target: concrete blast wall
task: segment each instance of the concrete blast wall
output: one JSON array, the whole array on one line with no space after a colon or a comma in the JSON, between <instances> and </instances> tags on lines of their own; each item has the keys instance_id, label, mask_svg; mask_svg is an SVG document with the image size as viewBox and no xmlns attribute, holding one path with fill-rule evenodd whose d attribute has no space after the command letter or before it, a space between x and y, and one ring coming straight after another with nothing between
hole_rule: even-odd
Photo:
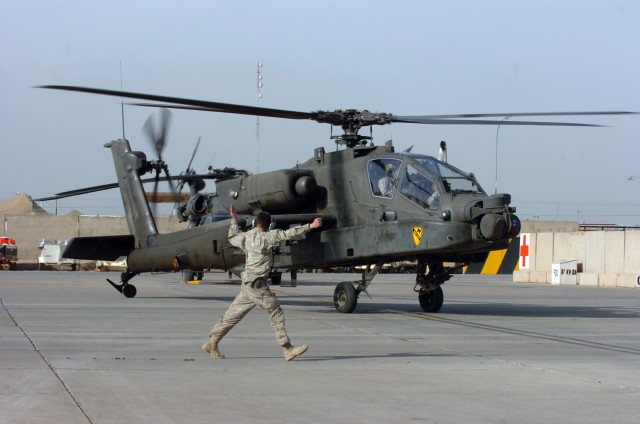
<instances>
[{"instance_id":1,"label":"concrete blast wall","mask_svg":"<svg viewBox=\"0 0 640 424\"><path fill-rule=\"evenodd\" d=\"M18 247L18 268L20 264L37 263L37 258L40 254L39 244L42 239L51 240L67 240L74 237L83 236L123 235L130 234L125 217L97 216L50 216L46 215L20 216L6 216L0 215L0 220L7 223L7 234L15 240ZM181 223L174 217L169 221L169 216L161 216L156 221L159 232L163 233L176 231L187 227L187 223Z\"/></svg>"},{"instance_id":2,"label":"concrete blast wall","mask_svg":"<svg viewBox=\"0 0 640 424\"><path fill-rule=\"evenodd\" d=\"M519 271L514 271L513 278L515 282L552 283L552 265L566 260L577 260L576 284L591 286L622 287L639 287L640 265L640 231L585 231L583 232L555 233L527 233L529 248L529 269L523 269L521 261Z\"/></svg>"}]
</instances>

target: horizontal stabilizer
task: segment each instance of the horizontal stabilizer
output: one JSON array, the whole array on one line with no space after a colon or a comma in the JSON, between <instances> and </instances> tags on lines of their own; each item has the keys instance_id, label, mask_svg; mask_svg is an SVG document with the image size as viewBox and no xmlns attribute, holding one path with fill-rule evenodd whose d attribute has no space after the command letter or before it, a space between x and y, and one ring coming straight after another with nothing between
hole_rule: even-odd
<instances>
[{"instance_id":1,"label":"horizontal stabilizer","mask_svg":"<svg viewBox=\"0 0 640 424\"><path fill-rule=\"evenodd\" d=\"M134 250L135 238L131 235L118 235L114 236L100 236L78 237L72 239L67 246L62 255L65 258L91 260L101 260L114 261L123 256L128 256L130 252Z\"/></svg>"}]
</instances>

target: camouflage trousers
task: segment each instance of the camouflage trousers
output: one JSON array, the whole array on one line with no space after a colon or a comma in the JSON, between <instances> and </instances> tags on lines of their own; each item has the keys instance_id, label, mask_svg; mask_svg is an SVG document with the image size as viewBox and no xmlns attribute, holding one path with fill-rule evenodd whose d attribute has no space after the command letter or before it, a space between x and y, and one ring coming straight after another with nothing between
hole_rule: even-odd
<instances>
[{"instance_id":1,"label":"camouflage trousers","mask_svg":"<svg viewBox=\"0 0 640 424\"><path fill-rule=\"evenodd\" d=\"M270 319L271 325L275 332L277 341L282 346L288 344L290 341L285 328L284 314L279 302L274 293L270 290L268 286L255 288L243 283L240 292L227 310L214 326L210 332L210 336L220 340L256 306L258 306L267 311Z\"/></svg>"}]
</instances>

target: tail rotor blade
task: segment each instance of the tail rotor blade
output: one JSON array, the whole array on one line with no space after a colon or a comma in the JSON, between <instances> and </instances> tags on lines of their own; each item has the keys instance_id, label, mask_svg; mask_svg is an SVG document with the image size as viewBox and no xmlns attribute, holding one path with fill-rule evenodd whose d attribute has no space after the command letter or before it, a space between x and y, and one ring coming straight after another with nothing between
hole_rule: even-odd
<instances>
[{"instance_id":1,"label":"tail rotor blade","mask_svg":"<svg viewBox=\"0 0 640 424\"><path fill-rule=\"evenodd\" d=\"M159 133L159 137L157 142L158 156L160 158L162 158L162 153L165 147L169 130L171 118L171 112L167 109L164 108L159 110L159 120L160 118L159 127L160 125Z\"/></svg>"},{"instance_id":2,"label":"tail rotor blade","mask_svg":"<svg viewBox=\"0 0 640 424\"><path fill-rule=\"evenodd\" d=\"M156 174L153 191L151 199L152 207L152 213L155 217L156 213L156 209L158 194L158 186L159 182L160 174L158 171Z\"/></svg>"},{"instance_id":3,"label":"tail rotor blade","mask_svg":"<svg viewBox=\"0 0 640 424\"><path fill-rule=\"evenodd\" d=\"M171 112L167 109L159 109L157 120L155 115L151 115L144 124L143 129L156 153L158 158L162 160L162 153L166 145L168 131L169 129L171 117Z\"/></svg>"}]
</instances>

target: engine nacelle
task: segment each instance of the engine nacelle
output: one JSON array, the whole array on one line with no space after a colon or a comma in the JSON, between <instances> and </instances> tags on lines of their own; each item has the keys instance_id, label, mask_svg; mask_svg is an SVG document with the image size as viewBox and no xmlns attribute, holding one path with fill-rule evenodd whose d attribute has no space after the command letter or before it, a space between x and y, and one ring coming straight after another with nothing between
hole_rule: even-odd
<instances>
[{"instance_id":1,"label":"engine nacelle","mask_svg":"<svg viewBox=\"0 0 640 424\"><path fill-rule=\"evenodd\" d=\"M208 206L208 198L198 193L190 197L186 204L182 206L178 212L180 221L187 221L191 216L196 217L206 212Z\"/></svg>"},{"instance_id":2,"label":"engine nacelle","mask_svg":"<svg viewBox=\"0 0 640 424\"><path fill-rule=\"evenodd\" d=\"M194 194L189 200L186 205L186 209L185 213L188 215L199 214L204 213L208 205L206 197L200 194Z\"/></svg>"},{"instance_id":3,"label":"engine nacelle","mask_svg":"<svg viewBox=\"0 0 640 424\"><path fill-rule=\"evenodd\" d=\"M217 187L219 195L229 194L232 203L239 214L250 214L256 210L265 210L273 212L282 211L289 211L294 208L303 206L318 196L319 190L312 171L294 170L273 171L231 180L217 182Z\"/></svg>"}]
</instances>

